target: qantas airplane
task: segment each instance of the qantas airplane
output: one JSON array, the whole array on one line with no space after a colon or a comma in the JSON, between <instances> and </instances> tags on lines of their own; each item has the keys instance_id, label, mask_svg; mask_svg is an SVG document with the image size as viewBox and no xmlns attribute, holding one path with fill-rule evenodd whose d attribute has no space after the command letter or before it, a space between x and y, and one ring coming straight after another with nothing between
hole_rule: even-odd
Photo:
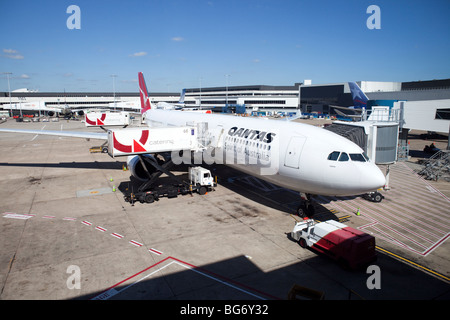
<instances>
[{"instance_id":1,"label":"qantas airplane","mask_svg":"<svg viewBox=\"0 0 450 320\"><path fill-rule=\"evenodd\" d=\"M210 147L204 153L203 160L228 165L238 170L279 186L300 192L304 203L296 210L299 215L313 215L314 209L311 200L311 195L342 196L360 195L374 192L385 185L385 176L373 161L369 159L361 148L351 141L332 132L310 125L289 121L254 118L174 110L158 109L151 105L143 74L138 74L142 113L145 123L150 127L179 127L196 124L203 124L205 145ZM4 129L0 129L0 132L19 132L107 140L108 133L103 133ZM148 173L154 168L142 168L145 163L141 157L156 157L154 154L128 156L127 164L133 176L144 181L148 178ZM178 150L173 150L172 156L179 154Z\"/></svg>"}]
</instances>

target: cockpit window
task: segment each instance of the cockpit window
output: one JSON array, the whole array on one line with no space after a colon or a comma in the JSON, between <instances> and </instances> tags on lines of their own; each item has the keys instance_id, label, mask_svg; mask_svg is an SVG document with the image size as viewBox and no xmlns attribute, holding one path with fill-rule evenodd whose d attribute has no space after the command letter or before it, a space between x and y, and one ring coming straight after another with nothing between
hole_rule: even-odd
<instances>
[{"instance_id":1,"label":"cockpit window","mask_svg":"<svg viewBox=\"0 0 450 320\"><path fill-rule=\"evenodd\" d=\"M338 161L342 162L344 161L348 161L349 159L348 154L344 152L342 153L341 154Z\"/></svg>"},{"instance_id":2,"label":"cockpit window","mask_svg":"<svg viewBox=\"0 0 450 320\"><path fill-rule=\"evenodd\" d=\"M339 161L343 162L348 161L351 159L352 161L361 162L365 162L369 161L369 160L368 156L364 153L360 154L348 154L344 152L335 151L331 153L330 153L328 157L328 160L335 161Z\"/></svg>"},{"instance_id":3,"label":"cockpit window","mask_svg":"<svg viewBox=\"0 0 450 320\"><path fill-rule=\"evenodd\" d=\"M366 159L363 154L350 154L350 157L352 161L366 162Z\"/></svg>"},{"instance_id":4,"label":"cockpit window","mask_svg":"<svg viewBox=\"0 0 450 320\"><path fill-rule=\"evenodd\" d=\"M338 159L340 152L335 151L331 153L330 153L328 157L328 160L336 161Z\"/></svg>"}]
</instances>

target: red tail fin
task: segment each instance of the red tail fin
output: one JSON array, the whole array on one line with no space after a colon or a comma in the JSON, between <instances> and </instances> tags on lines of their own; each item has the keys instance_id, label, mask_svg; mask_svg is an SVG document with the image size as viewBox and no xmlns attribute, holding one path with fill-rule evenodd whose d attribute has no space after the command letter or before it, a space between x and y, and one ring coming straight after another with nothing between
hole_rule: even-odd
<instances>
[{"instance_id":1,"label":"red tail fin","mask_svg":"<svg viewBox=\"0 0 450 320\"><path fill-rule=\"evenodd\" d=\"M138 73L139 85L140 94L141 108L141 113L143 113L152 108L151 107L151 106L145 81L142 72L140 72Z\"/></svg>"}]
</instances>

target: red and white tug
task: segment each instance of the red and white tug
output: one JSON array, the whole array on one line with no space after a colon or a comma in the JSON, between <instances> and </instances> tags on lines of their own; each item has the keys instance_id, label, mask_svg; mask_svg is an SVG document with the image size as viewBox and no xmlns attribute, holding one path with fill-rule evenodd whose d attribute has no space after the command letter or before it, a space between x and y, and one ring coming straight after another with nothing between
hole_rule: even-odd
<instances>
[{"instance_id":1,"label":"red and white tug","mask_svg":"<svg viewBox=\"0 0 450 320\"><path fill-rule=\"evenodd\" d=\"M312 218L297 222L290 236L299 243L301 247L305 248L309 247L315 250L325 254L336 260L344 266L353 269L357 269L368 265L372 262L376 260L375 239L373 236L339 222L332 220L316 223Z\"/></svg>"}]
</instances>

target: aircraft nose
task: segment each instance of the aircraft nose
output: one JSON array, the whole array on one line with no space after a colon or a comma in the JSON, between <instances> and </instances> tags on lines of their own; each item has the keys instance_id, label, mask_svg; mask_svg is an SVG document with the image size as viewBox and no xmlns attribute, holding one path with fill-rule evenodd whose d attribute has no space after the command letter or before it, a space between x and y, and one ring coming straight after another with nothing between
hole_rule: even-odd
<instances>
[{"instance_id":1,"label":"aircraft nose","mask_svg":"<svg viewBox=\"0 0 450 320\"><path fill-rule=\"evenodd\" d=\"M370 170L365 171L365 173L361 175L361 183L368 192L377 190L378 189L384 186L386 182L386 179L382 171L374 164Z\"/></svg>"}]
</instances>

